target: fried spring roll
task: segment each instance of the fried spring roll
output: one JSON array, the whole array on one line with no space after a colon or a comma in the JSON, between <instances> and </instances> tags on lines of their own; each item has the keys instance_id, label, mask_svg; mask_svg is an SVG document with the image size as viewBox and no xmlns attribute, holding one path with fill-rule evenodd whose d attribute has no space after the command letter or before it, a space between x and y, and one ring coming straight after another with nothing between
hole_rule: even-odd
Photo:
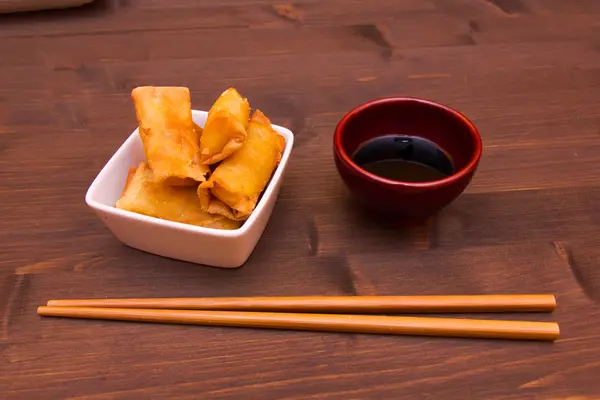
<instances>
[{"instance_id":1,"label":"fried spring roll","mask_svg":"<svg viewBox=\"0 0 600 400\"><path fill-rule=\"evenodd\" d=\"M123 192L122 190L121 196L123 196L127 190L134 176L137 169L136 167L130 167L128 171L128 173L124 187Z\"/></svg>"},{"instance_id":2,"label":"fried spring roll","mask_svg":"<svg viewBox=\"0 0 600 400\"><path fill-rule=\"evenodd\" d=\"M285 139L273 129L269 120L262 112L257 109L248 125L248 136L243 146L237 151L219 164L208 180L200 184L198 189L199 197L206 196L200 190L210 188L213 195L223 203L231 208L236 219L245 219L250 215L256 206L259 196L269 182L272 174L279 162L285 145Z\"/></svg>"},{"instance_id":3,"label":"fried spring roll","mask_svg":"<svg viewBox=\"0 0 600 400\"><path fill-rule=\"evenodd\" d=\"M200 139L200 146L201 162L208 165L216 163L223 160L241 148L246 139L247 135L246 128L248 124L250 109L248 101L244 98L233 88L229 88L220 95L209 111L203 134Z\"/></svg>"},{"instance_id":4,"label":"fried spring roll","mask_svg":"<svg viewBox=\"0 0 600 400\"><path fill-rule=\"evenodd\" d=\"M153 177L153 172L146 163L141 162L130 181L126 186L124 195L115 203L117 208L153 217L193 225L221 229L237 229L242 223L228 219L224 216L211 214L202 210L200 204L195 187L176 187L168 185L163 182L157 182Z\"/></svg>"},{"instance_id":5,"label":"fried spring roll","mask_svg":"<svg viewBox=\"0 0 600 400\"><path fill-rule=\"evenodd\" d=\"M202 210L209 213L223 216L231 220L240 221L246 220L248 216L244 215L239 215L232 210L232 208L227 205L213 195L210 189L202 188L198 187L197 194L200 201L200 205Z\"/></svg>"},{"instance_id":6,"label":"fried spring roll","mask_svg":"<svg viewBox=\"0 0 600 400\"><path fill-rule=\"evenodd\" d=\"M193 123L193 125L196 135L198 138L199 141L201 137L203 132L203 128L198 125L195 123Z\"/></svg>"},{"instance_id":7,"label":"fried spring roll","mask_svg":"<svg viewBox=\"0 0 600 400\"><path fill-rule=\"evenodd\" d=\"M146 86L134 88L131 95L135 106L136 115L147 161L153 172L154 178L158 181L173 185L195 185L195 183L204 181L209 170L206 165L201 164L199 150L199 133L192 119L190 91L186 87L154 87Z\"/></svg>"}]
</instances>

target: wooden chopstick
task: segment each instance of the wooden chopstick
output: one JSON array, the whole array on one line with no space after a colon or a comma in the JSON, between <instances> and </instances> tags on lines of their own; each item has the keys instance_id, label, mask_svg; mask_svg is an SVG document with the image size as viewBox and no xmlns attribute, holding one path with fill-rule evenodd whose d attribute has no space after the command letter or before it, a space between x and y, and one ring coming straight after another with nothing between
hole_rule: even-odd
<instances>
[{"instance_id":1,"label":"wooden chopstick","mask_svg":"<svg viewBox=\"0 0 600 400\"><path fill-rule=\"evenodd\" d=\"M510 339L555 341L559 336L559 325L553 322L540 322L466 319L358 315L249 312L148 309L140 309L42 306L38 308L38 315L47 316L94 319L148 322L200 325L318 331L405 335Z\"/></svg>"},{"instance_id":2,"label":"wooden chopstick","mask_svg":"<svg viewBox=\"0 0 600 400\"><path fill-rule=\"evenodd\" d=\"M262 297L168 298L98 299L49 300L47 306L125 308L228 310L233 311L319 312L348 313L409 313L492 312L552 312L556 307L556 300L552 294L523 294L509 295L458 295L436 296L309 296L287 297Z\"/></svg>"}]
</instances>

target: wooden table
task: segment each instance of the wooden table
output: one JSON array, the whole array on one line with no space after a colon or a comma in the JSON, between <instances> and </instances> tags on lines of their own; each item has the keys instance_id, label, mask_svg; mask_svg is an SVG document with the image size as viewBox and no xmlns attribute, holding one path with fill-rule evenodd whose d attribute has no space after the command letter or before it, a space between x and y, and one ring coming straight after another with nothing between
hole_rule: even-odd
<instances>
[{"instance_id":1,"label":"wooden table","mask_svg":"<svg viewBox=\"0 0 600 400\"><path fill-rule=\"evenodd\" d=\"M349 0L297 0L292 4L274 4L266 0L224 0L219 2L190 0L99 0L83 9L2 16L0 29L0 399L148 399L153 398L282 399L598 399L600 387L600 0L385 0L373 2ZM129 91L139 85L184 85L191 88L194 108L206 110L222 90L233 85L276 122L295 131L296 143L282 192L266 231L244 268L225 270L178 262L139 252L121 245L84 204L85 191L100 169L136 125ZM38 318L35 308L53 298L100 297L523 293L555 292L559 309L552 315L532 315L531 319L559 321L563 337L555 343L380 336L201 327ZM394 94L418 96L442 102L462 111L479 126L485 145L481 167L467 192L426 225L407 229L384 228L371 221L351 202L332 162L332 131L345 111L372 98Z\"/></svg>"}]
</instances>

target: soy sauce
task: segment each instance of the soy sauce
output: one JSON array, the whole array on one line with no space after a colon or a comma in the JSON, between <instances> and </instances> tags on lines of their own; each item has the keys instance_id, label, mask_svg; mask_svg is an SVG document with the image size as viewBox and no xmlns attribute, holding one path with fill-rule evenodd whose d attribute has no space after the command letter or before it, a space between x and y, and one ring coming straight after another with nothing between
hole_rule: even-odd
<instances>
[{"instance_id":1,"label":"soy sauce","mask_svg":"<svg viewBox=\"0 0 600 400\"><path fill-rule=\"evenodd\" d=\"M435 144L428 140L420 137L403 135L387 135L374 138L362 144L352 156L353 160L362 168L381 177L393 180L407 182L425 182L439 180L451 175L456 171L449 155Z\"/></svg>"}]
</instances>

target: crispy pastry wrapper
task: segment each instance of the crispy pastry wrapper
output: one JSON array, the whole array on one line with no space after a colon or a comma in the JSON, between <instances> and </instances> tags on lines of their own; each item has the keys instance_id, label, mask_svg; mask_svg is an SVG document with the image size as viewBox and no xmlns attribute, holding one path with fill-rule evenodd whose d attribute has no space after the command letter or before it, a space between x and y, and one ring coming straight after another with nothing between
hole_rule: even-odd
<instances>
[{"instance_id":1,"label":"crispy pastry wrapper","mask_svg":"<svg viewBox=\"0 0 600 400\"><path fill-rule=\"evenodd\" d=\"M246 219L255 208L260 195L268 183L281 158L286 140L273 129L269 120L260 110L256 110L248 125L246 142L241 148L219 164L207 181L200 184L198 191L199 197L206 196L201 189L210 189L212 194L225 205L231 207L235 219Z\"/></svg>"},{"instance_id":2,"label":"crispy pastry wrapper","mask_svg":"<svg viewBox=\"0 0 600 400\"><path fill-rule=\"evenodd\" d=\"M128 173L124 187L124 188L121 194L121 197L124 196L134 176L137 169L136 167L130 167L128 171Z\"/></svg>"},{"instance_id":3,"label":"crispy pastry wrapper","mask_svg":"<svg viewBox=\"0 0 600 400\"><path fill-rule=\"evenodd\" d=\"M190 89L183 87L157 87L145 86L135 88L131 95L134 103L140 134L148 164L152 170L154 178L158 181L173 185L194 185L198 182L204 182L210 168L200 163L199 144L199 128L192 120Z\"/></svg>"},{"instance_id":4,"label":"crispy pastry wrapper","mask_svg":"<svg viewBox=\"0 0 600 400\"><path fill-rule=\"evenodd\" d=\"M223 160L241 148L245 141L247 136L246 128L248 124L250 109L249 103L247 99L242 97L235 88L229 88L221 94L214 103L209 111L203 133L200 139L200 155L202 163L208 165L216 163Z\"/></svg>"},{"instance_id":5,"label":"crispy pastry wrapper","mask_svg":"<svg viewBox=\"0 0 600 400\"><path fill-rule=\"evenodd\" d=\"M203 128L198 125L194 122L193 125L196 135L198 138L199 141L201 137L203 132Z\"/></svg>"},{"instance_id":6,"label":"crispy pastry wrapper","mask_svg":"<svg viewBox=\"0 0 600 400\"><path fill-rule=\"evenodd\" d=\"M161 219L193 225L218 229L238 229L242 223L227 218L222 215L216 215L203 211L195 187L181 187L171 186L163 182L158 182L153 176L153 172L145 162L141 162L126 187L123 195L116 203L117 208Z\"/></svg>"},{"instance_id":7,"label":"crispy pastry wrapper","mask_svg":"<svg viewBox=\"0 0 600 400\"><path fill-rule=\"evenodd\" d=\"M210 189L198 187L197 192L200 204L202 210L209 213L223 216L231 220L238 221L242 221L247 219L249 215L239 215L232 210L232 208L227 205L213 195Z\"/></svg>"}]
</instances>

